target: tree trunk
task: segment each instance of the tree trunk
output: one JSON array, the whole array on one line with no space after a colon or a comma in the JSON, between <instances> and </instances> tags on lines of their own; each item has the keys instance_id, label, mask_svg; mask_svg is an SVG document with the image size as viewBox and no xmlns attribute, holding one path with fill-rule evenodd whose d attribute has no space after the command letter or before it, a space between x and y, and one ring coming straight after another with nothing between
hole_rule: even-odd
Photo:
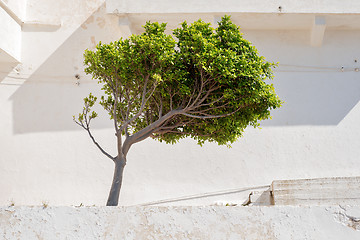
<instances>
[{"instance_id":1,"label":"tree trunk","mask_svg":"<svg viewBox=\"0 0 360 240\"><path fill-rule=\"evenodd\" d=\"M110 191L106 206L117 206L118 204L119 196L122 183L123 173L124 168L126 164L126 162L125 158L121 157L117 157L115 160L115 167L112 185Z\"/></svg>"}]
</instances>

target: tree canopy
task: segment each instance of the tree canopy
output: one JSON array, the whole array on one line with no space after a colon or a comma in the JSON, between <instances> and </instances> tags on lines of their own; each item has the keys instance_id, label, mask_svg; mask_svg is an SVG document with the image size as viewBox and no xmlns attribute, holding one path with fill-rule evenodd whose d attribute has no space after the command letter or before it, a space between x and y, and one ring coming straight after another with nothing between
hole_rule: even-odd
<instances>
[{"instance_id":1,"label":"tree canopy","mask_svg":"<svg viewBox=\"0 0 360 240\"><path fill-rule=\"evenodd\" d=\"M90 110L97 98L91 95L85 99L85 106L82 113L74 120L87 131L94 142L103 153L115 161L123 157L126 163L126 155L131 145L150 137L172 144L185 137L191 137L201 144L207 141L213 141L219 144L231 144L240 136L248 125L259 126L259 121L270 118L270 110L280 107L281 101L274 91L273 85L264 81L273 77L272 68L274 64L266 61L249 41L243 38L238 26L232 23L230 17L224 16L215 30L211 25L200 20L190 24L183 22L180 27L174 30L173 35L165 34L166 24L146 22L143 33L106 44L100 42L94 51L86 50L84 56L85 72L102 84L103 94L100 103L113 120L118 143L118 154L114 157L103 150L90 133L90 121L98 115Z\"/></svg>"}]
</instances>

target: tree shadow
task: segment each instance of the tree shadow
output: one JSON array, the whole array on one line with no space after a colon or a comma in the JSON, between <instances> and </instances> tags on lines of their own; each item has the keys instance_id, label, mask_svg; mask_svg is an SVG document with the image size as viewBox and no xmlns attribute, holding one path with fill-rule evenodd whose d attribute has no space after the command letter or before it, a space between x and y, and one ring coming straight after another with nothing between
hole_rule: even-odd
<instances>
[{"instance_id":1,"label":"tree shadow","mask_svg":"<svg viewBox=\"0 0 360 240\"><path fill-rule=\"evenodd\" d=\"M276 91L284 102L283 106L278 110L272 111L272 119L263 122L261 126L276 126L299 125L336 125L341 122L344 118L360 100L360 82L356 74L349 72L345 73L341 72L337 72L330 75L326 75L321 73L299 73L295 74L287 73L283 73L277 74L278 78L276 80L275 87Z\"/></svg>"},{"instance_id":2,"label":"tree shadow","mask_svg":"<svg viewBox=\"0 0 360 240\"><path fill-rule=\"evenodd\" d=\"M54 52L47 59L12 96L13 104L13 130L15 134L37 132L79 130L78 126L72 121L72 116L82 111L82 100L90 91L97 96L101 88L83 73L83 53L86 48L93 49L98 41L109 42L125 36L117 16L106 14L104 4L98 9ZM281 109L272 112L273 119L262 122L262 126L326 125L337 125L351 110L360 101L360 82L358 78L360 72L335 70L316 70L305 68L297 69L280 66L275 74L274 85L277 93L285 103ZM293 63L306 66L340 66L344 63L348 63L348 69L353 69L360 63L354 64L354 58L360 55L360 49L354 49L356 39L360 39L360 33L352 31L340 31L326 32L324 44L321 48L314 48L307 44L308 36L302 31L294 32L258 31L247 34L255 45L260 49L262 54L282 63ZM104 128L111 127L106 114L101 114L102 118L94 122L94 128ZM74 76L80 76L80 80Z\"/></svg>"},{"instance_id":3,"label":"tree shadow","mask_svg":"<svg viewBox=\"0 0 360 240\"><path fill-rule=\"evenodd\" d=\"M353 46L357 46L357 39L360 39L360 32L356 31L332 31L330 30L325 32L324 41L322 46L318 48L310 46L310 41L309 32L305 31L276 31L251 32L247 34L258 48L260 52L275 62L279 62L279 66L275 68L275 77L273 82L276 92L284 102L283 106L279 109L272 111L272 119L268 120L262 122L261 126L282 126L305 125L336 125L340 123L349 112L353 109L360 99L360 73L358 70L360 67L360 49Z\"/></svg>"},{"instance_id":4,"label":"tree shadow","mask_svg":"<svg viewBox=\"0 0 360 240\"><path fill-rule=\"evenodd\" d=\"M0 61L0 83L6 78L7 78L8 76L10 80L15 78L17 77L9 77L9 74L9 73L13 71L13 70L17 65L19 63L13 62L4 62Z\"/></svg>"}]
</instances>

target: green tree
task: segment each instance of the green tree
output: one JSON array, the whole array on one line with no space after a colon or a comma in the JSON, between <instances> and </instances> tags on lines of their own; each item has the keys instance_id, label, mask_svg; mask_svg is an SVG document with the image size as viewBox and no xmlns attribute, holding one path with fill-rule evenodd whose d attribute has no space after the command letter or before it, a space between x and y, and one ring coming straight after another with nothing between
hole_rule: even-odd
<instances>
[{"instance_id":1,"label":"green tree","mask_svg":"<svg viewBox=\"0 0 360 240\"><path fill-rule=\"evenodd\" d=\"M272 84L268 84L264 81L273 77L271 68L275 65L265 61L264 57L258 55L256 48L243 38L238 26L232 23L229 16L224 16L215 30L210 24L199 20L191 24L183 22L179 28L174 30L172 35L165 34L166 24L146 23L144 34L136 35L107 44L98 43L95 51L86 50L84 56L85 72L102 84L103 95L100 103L113 120L117 142L117 156L112 156L97 143L90 130L90 123L98 114L90 109L98 99L91 94L84 99L85 105L82 112L73 120L87 131L94 144L109 158L115 163L115 171L107 205L116 206L118 202L124 169L127 159L127 154L132 145L149 137L168 143L176 143L180 138L191 137L201 145L206 141L229 145L237 139L248 125L259 126L259 121L270 117L270 110L281 106L281 101L275 93Z\"/></svg>"}]
</instances>

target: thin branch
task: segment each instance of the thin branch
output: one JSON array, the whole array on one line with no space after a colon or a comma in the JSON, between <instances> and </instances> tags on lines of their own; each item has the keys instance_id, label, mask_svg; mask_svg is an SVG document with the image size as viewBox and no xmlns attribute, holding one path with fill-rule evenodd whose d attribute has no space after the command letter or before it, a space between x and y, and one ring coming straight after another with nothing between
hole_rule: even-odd
<instances>
[{"instance_id":1,"label":"thin branch","mask_svg":"<svg viewBox=\"0 0 360 240\"><path fill-rule=\"evenodd\" d=\"M108 153L97 143L95 139L91 133L90 129L89 128L85 128L85 129L88 133L93 142L103 154L109 158L114 161L115 159L115 157L113 157Z\"/></svg>"},{"instance_id":2,"label":"thin branch","mask_svg":"<svg viewBox=\"0 0 360 240\"><path fill-rule=\"evenodd\" d=\"M128 125L127 127L126 125L125 132L126 137L129 137Z\"/></svg>"},{"instance_id":3,"label":"thin branch","mask_svg":"<svg viewBox=\"0 0 360 240\"><path fill-rule=\"evenodd\" d=\"M161 96L159 99L160 104L158 104L158 102L155 96L152 96L152 97L154 101L151 103L155 105L155 106L150 106L150 109L155 109L155 107L156 105L156 107L158 111L157 113L160 118L162 116L163 104ZM149 124L148 120L148 116L149 112L148 110L145 115L145 117L147 121L148 125Z\"/></svg>"},{"instance_id":4,"label":"thin branch","mask_svg":"<svg viewBox=\"0 0 360 240\"><path fill-rule=\"evenodd\" d=\"M180 131L170 130L166 130L162 131L156 132L153 134L163 135L167 133L174 133L182 135L191 135L191 133L189 132Z\"/></svg>"},{"instance_id":5,"label":"thin branch","mask_svg":"<svg viewBox=\"0 0 360 240\"><path fill-rule=\"evenodd\" d=\"M160 95L160 100L159 113L158 111L159 119L162 115L163 111L163 103L162 98Z\"/></svg>"},{"instance_id":6,"label":"thin branch","mask_svg":"<svg viewBox=\"0 0 360 240\"><path fill-rule=\"evenodd\" d=\"M189 117L201 119L202 119L219 118L229 116L237 112L241 109L243 108L241 107L236 110L230 113L218 115L207 115L207 114L203 116L200 116L187 113L180 113L183 115ZM204 112L203 114L205 114Z\"/></svg>"},{"instance_id":7,"label":"thin branch","mask_svg":"<svg viewBox=\"0 0 360 240\"><path fill-rule=\"evenodd\" d=\"M157 86L156 82L154 82L153 86L150 90L146 92L145 97L148 93L150 95L145 99L144 106L153 95L154 91L155 91Z\"/></svg>"},{"instance_id":8,"label":"thin branch","mask_svg":"<svg viewBox=\"0 0 360 240\"><path fill-rule=\"evenodd\" d=\"M173 133L181 135L191 135L194 133L190 132L180 131L170 130L166 130L168 131L159 132L161 133L157 132L154 134L157 134L162 135L168 133ZM215 131L209 134L202 134L197 131L196 132L196 136L203 137L207 137L217 133L221 131L220 130L216 130L218 131Z\"/></svg>"},{"instance_id":9,"label":"thin branch","mask_svg":"<svg viewBox=\"0 0 360 240\"><path fill-rule=\"evenodd\" d=\"M132 107L133 100L130 100L129 91L128 89L126 92L126 102L128 103L126 114L124 119L124 123L126 121L128 121L129 116L131 107Z\"/></svg>"},{"instance_id":10,"label":"thin branch","mask_svg":"<svg viewBox=\"0 0 360 240\"><path fill-rule=\"evenodd\" d=\"M84 123L86 123L86 127L83 123L83 122L79 122L74 119L74 122L80 126L87 131L89 135L93 142L103 154L109 158L114 161L115 159L115 157L113 157L108 153L97 143L95 139L91 133L89 126L89 123L87 122Z\"/></svg>"},{"instance_id":11,"label":"thin branch","mask_svg":"<svg viewBox=\"0 0 360 240\"><path fill-rule=\"evenodd\" d=\"M200 110L194 111L188 111L188 113L193 114L202 114L206 115L206 112L217 109L227 108L225 107L231 103L229 102L227 102L219 106L211 107ZM194 107L194 109L202 107L205 107L202 105L198 105L200 106Z\"/></svg>"},{"instance_id":12,"label":"thin branch","mask_svg":"<svg viewBox=\"0 0 360 240\"><path fill-rule=\"evenodd\" d=\"M224 98L223 94L221 97L209 103L202 104L196 107L195 108L207 106L214 104L218 102Z\"/></svg>"},{"instance_id":13,"label":"thin branch","mask_svg":"<svg viewBox=\"0 0 360 240\"><path fill-rule=\"evenodd\" d=\"M74 122L80 126L88 132L88 134L93 142L103 154L112 160L115 161L115 157L113 157L108 153L97 143L95 139L91 133L90 128L90 123L93 118L90 115L88 120L88 114L90 111L90 106L87 104L86 103L82 114L84 119L82 120L77 121L74 116Z\"/></svg>"},{"instance_id":14,"label":"thin branch","mask_svg":"<svg viewBox=\"0 0 360 240\"><path fill-rule=\"evenodd\" d=\"M123 123L120 129L121 132L127 127L129 123L130 123L139 117L142 113L145 107L146 103L146 102L149 98L146 99L146 88L149 77L149 75L145 77L145 81L143 89L143 91L141 99L141 105L139 110L137 114L136 114L130 119Z\"/></svg>"},{"instance_id":15,"label":"thin branch","mask_svg":"<svg viewBox=\"0 0 360 240\"><path fill-rule=\"evenodd\" d=\"M170 104L169 108L170 106L170 111L174 110L173 109L173 96L175 95L171 94L171 89L169 94L170 96Z\"/></svg>"},{"instance_id":16,"label":"thin branch","mask_svg":"<svg viewBox=\"0 0 360 240\"><path fill-rule=\"evenodd\" d=\"M117 100L118 102L117 90L113 91L114 98L113 113L114 126L116 133L116 135L119 134L119 129L117 120L117 116L116 112L117 108ZM115 84L116 84L115 89L117 89L117 83L119 81L115 81L117 82Z\"/></svg>"},{"instance_id":17,"label":"thin branch","mask_svg":"<svg viewBox=\"0 0 360 240\"><path fill-rule=\"evenodd\" d=\"M200 71L201 77L200 82L200 86L195 86L194 85L194 90L190 97L189 101L188 102L188 103L184 109L187 109L192 107L198 100L202 94L203 92L204 87L204 83L202 73L202 71ZM198 92L198 93L195 99L192 103L193 104L190 104L194 95L195 95L195 91L196 91L198 87L199 87Z\"/></svg>"},{"instance_id":18,"label":"thin branch","mask_svg":"<svg viewBox=\"0 0 360 240\"><path fill-rule=\"evenodd\" d=\"M166 122L164 125L165 125L164 127L160 127L158 132L157 130L156 133L160 132L159 131L165 130L169 130L179 127L181 127L187 124L185 122L181 122L179 123L174 125L166 126Z\"/></svg>"},{"instance_id":19,"label":"thin branch","mask_svg":"<svg viewBox=\"0 0 360 240\"><path fill-rule=\"evenodd\" d=\"M191 103L192 100L195 95L197 88L197 86L195 85L189 99L187 105L183 108L188 108ZM200 93L200 90L199 91Z\"/></svg>"},{"instance_id":20,"label":"thin branch","mask_svg":"<svg viewBox=\"0 0 360 240\"><path fill-rule=\"evenodd\" d=\"M205 95L198 101L198 104L200 104L206 100L210 94L211 93L216 90L220 88L220 86L218 86L214 88L212 87L216 84L213 84L213 86L211 86L209 90L207 90Z\"/></svg>"}]
</instances>

